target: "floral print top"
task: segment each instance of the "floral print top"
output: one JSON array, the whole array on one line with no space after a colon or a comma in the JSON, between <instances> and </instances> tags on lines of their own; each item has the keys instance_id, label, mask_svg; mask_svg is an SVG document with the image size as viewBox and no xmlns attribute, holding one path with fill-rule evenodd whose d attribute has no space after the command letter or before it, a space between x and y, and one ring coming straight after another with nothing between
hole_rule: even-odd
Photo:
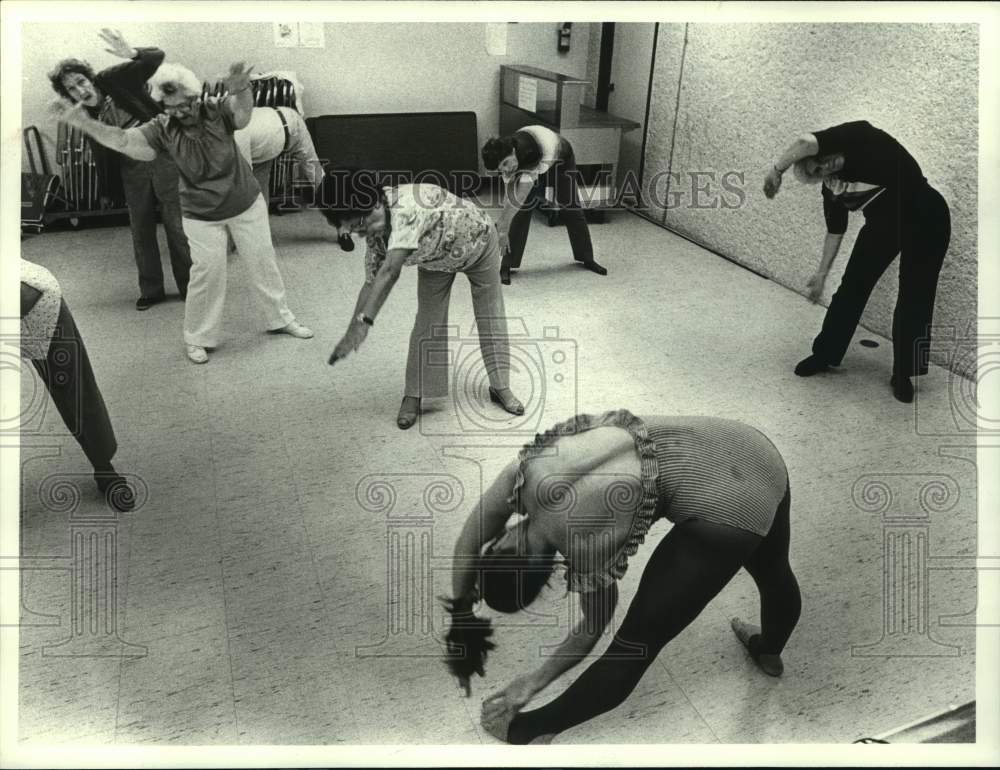
<instances>
[{"instance_id":1,"label":"floral print top","mask_svg":"<svg viewBox=\"0 0 1000 770\"><path fill-rule=\"evenodd\" d=\"M366 283L372 283L389 250L396 249L412 249L405 261L405 265L415 265L423 269L454 273L459 272L472 264L483 254L495 226L490 216L472 202L458 197L436 185L426 184L408 184L384 188L388 211L388 224L385 233L368 235L365 259Z\"/></svg>"}]
</instances>

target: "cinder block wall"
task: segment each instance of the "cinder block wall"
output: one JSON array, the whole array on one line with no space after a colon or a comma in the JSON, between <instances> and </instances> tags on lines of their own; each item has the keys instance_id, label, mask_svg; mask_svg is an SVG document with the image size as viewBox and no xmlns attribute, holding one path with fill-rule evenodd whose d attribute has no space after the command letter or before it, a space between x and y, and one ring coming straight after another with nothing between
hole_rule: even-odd
<instances>
[{"instance_id":1,"label":"cinder block wall","mask_svg":"<svg viewBox=\"0 0 1000 770\"><path fill-rule=\"evenodd\" d=\"M819 261L825 229L819 188L802 186L787 172L779 195L769 202L762 193L762 180L773 158L799 134L852 120L865 119L896 137L913 154L931 183L946 197L952 212L952 240L940 278L934 321L936 326L955 327L960 337L975 332L977 302L978 30L974 25L880 24L660 24L644 168L644 183L650 191L651 215L668 226L800 293ZM864 327L889 337L898 283L898 260L886 272L873 294L861 323ZM855 213L821 301L826 305L836 289L864 216ZM948 364L943 334L936 335L934 361ZM974 357L965 356L953 366L967 376L974 375ZM816 329L787 331L802 335L804 353Z\"/></svg>"}]
</instances>

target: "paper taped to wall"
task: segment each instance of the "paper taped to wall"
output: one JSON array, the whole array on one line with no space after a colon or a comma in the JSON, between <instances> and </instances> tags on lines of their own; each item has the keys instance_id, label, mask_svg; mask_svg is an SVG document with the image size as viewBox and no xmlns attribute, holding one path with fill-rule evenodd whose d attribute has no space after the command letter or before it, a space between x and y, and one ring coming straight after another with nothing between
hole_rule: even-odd
<instances>
[{"instance_id":1,"label":"paper taped to wall","mask_svg":"<svg viewBox=\"0 0 1000 770\"><path fill-rule=\"evenodd\" d=\"M296 47L298 44L298 25L294 23L274 23L274 43L276 47Z\"/></svg>"},{"instance_id":2,"label":"paper taped to wall","mask_svg":"<svg viewBox=\"0 0 1000 770\"><path fill-rule=\"evenodd\" d=\"M322 22L299 22L299 43L302 47L319 48L325 47L324 26Z\"/></svg>"},{"instance_id":3,"label":"paper taped to wall","mask_svg":"<svg viewBox=\"0 0 1000 770\"><path fill-rule=\"evenodd\" d=\"M520 76L518 83L518 108L535 113L537 104L537 92L538 82L533 78Z\"/></svg>"},{"instance_id":4,"label":"paper taped to wall","mask_svg":"<svg viewBox=\"0 0 1000 770\"><path fill-rule=\"evenodd\" d=\"M487 23L485 26L486 46L487 54L495 56L503 56L507 54L507 23Z\"/></svg>"}]
</instances>

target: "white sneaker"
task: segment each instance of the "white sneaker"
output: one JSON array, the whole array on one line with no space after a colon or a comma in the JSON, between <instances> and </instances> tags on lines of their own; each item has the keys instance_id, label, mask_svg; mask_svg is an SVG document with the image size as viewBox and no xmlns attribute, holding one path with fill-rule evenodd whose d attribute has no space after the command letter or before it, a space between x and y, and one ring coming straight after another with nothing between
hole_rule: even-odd
<instances>
[{"instance_id":1,"label":"white sneaker","mask_svg":"<svg viewBox=\"0 0 1000 770\"><path fill-rule=\"evenodd\" d=\"M287 334L302 339L308 339L313 337L315 332L296 321L292 321L287 325L277 330L277 333Z\"/></svg>"},{"instance_id":2,"label":"white sneaker","mask_svg":"<svg viewBox=\"0 0 1000 770\"><path fill-rule=\"evenodd\" d=\"M207 352L204 347L193 345L186 345L187 358L194 363L199 364L206 363L209 359Z\"/></svg>"}]
</instances>

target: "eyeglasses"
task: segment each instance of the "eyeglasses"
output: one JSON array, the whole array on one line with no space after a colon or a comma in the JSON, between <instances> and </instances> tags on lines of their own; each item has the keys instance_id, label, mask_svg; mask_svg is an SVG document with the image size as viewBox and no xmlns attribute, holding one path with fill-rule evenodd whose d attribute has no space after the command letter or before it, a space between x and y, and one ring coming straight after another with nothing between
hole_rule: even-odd
<instances>
[{"instance_id":1,"label":"eyeglasses","mask_svg":"<svg viewBox=\"0 0 1000 770\"><path fill-rule=\"evenodd\" d=\"M164 113L170 116L189 114L194 107L197 100L196 96L185 102L175 105L169 105L163 104L162 106Z\"/></svg>"}]
</instances>

